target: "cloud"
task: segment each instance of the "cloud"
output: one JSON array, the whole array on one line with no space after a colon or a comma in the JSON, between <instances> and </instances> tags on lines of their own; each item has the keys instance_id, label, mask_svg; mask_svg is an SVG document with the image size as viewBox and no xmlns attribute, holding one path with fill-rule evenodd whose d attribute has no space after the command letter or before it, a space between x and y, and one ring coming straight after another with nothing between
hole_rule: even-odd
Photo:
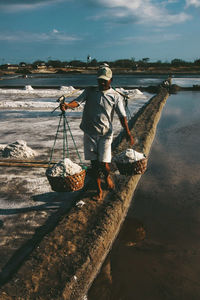
<instances>
[{"instance_id":1,"label":"cloud","mask_svg":"<svg viewBox=\"0 0 200 300\"><path fill-rule=\"evenodd\" d=\"M162 2L158 1L146 0L108 0L110 1L104 0L84 0L89 4L93 3L93 5L98 5L104 8L105 12L100 15L94 16L94 19L102 18L106 18L116 22L127 23L151 24L162 27L184 22L190 18L190 16L184 12L182 12L175 14L172 13L164 7L168 4L172 4L175 2L170 0ZM198 0L192 0L195 1L200 1Z\"/></svg>"},{"instance_id":2,"label":"cloud","mask_svg":"<svg viewBox=\"0 0 200 300\"><path fill-rule=\"evenodd\" d=\"M53 29L52 32L46 33L39 33L21 32L17 32L13 33L9 32L3 33L0 32L0 41L15 42L20 42L24 43L33 42L37 43L38 42L52 42L54 41L60 43L72 43L80 40L82 39L78 37L73 35L69 35L64 32L61 32L56 29Z\"/></svg>"},{"instance_id":3,"label":"cloud","mask_svg":"<svg viewBox=\"0 0 200 300\"><path fill-rule=\"evenodd\" d=\"M0 11L3 12L12 13L21 12L27 10L33 10L38 9L42 7L51 5L55 4L55 0L35 0L34 3L31 0L30 2L26 0L0 0ZM67 0L56 0L56 4L60 2L63 2Z\"/></svg>"},{"instance_id":4,"label":"cloud","mask_svg":"<svg viewBox=\"0 0 200 300\"><path fill-rule=\"evenodd\" d=\"M12 13L19 12L26 10L34 10L39 9L42 7L53 5L65 2L70 2L76 5L81 3L83 5L84 3L85 8L98 8L93 10L93 15L88 17L89 19L98 20L103 19L115 23L127 23L150 24L161 27L166 26L172 25L178 23L182 23L186 21L191 18L189 15L182 11L178 13L172 13L167 7L173 4L179 0L176 0L108 0L41 0L29 1L25 0L0 0L0 12L8 12ZM186 6L200 6L200 0L186 0Z\"/></svg>"},{"instance_id":5,"label":"cloud","mask_svg":"<svg viewBox=\"0 0 200 300\"><path fill-rule=\"evenodd\" d=\"M196 7L200 7L200 0L186 0L186 7L192 6Z\"/></svg>"},{"instance_id":6,"label":"cloud","mask_svg":"<svg viewBox=\"0 0 200 300\"><path fill-rule=\"evenodd\" d=\"M162 34L157 34L145 36L133 36L124 38L124 42L131 42L135 41L151 43L160 43L166 41L171 41L176 40L181 38L181 36L180 34L170 33L160 33Z\"/></svg>"}]
</instances>

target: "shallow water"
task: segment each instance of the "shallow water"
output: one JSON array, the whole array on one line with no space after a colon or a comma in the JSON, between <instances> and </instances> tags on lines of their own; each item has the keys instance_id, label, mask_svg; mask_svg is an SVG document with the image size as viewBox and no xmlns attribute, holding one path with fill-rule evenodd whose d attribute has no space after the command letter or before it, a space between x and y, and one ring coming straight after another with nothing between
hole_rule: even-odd
<instances>
[{"instance_id":1,"label":"shallow water","mask_svg":"<svg viewBox=\"0 0 200 300\"><path fill-rule=\"evenodd\" d=\"M11 76L7 76L1 77L4 79L0 81L0 87L6 85L15 86L19 85L52 86L74 86L85 87L91 85L97 85L97 80L96 75L90 74L65 74L61 75L57 74L37 74L33 75L28 75L28 78L25 79L21 76L15 77ZM115 75L113 81L113 86L140 86L157 85L161 83L162 81L166 79L167 75L152 75L151 77L148 75L143 75L139 76L133 75L128 75L122 74L124 75Z\"/></svg>"},{"instance_id":2,"label":"shallow water","mask_svg":"<svg viewBox=\"0 0 200 300\"><path fill-rule=\"evenodd\" d=\"M177 300L200 299L200 287L199 283L200 269L200 233L199 229L200 221L200 189L199 185L200 179L199 169L200 161L199 151L200 141L199 137L200 123L200 110L199 93L189 92L183 92L170 96L163 110L162 117L158 125L157 132L150 154L147 172L143 175L133 198L133 202L123 226L110 254L103 266L101 271L90 290L88 296L88 300L108 299L117 300Z\"/></svg>"},{"instance_id":3,"label":"shallow water","mask_svg":"<svg viewBox=\"0 0 200 300\"><path fill-rule=\"evenodd\" d=\"M192 76L184 77L184 75L181 77L176 76L176 78L173 78L172 81L173 84L176 84L183 87L190 87L194 85L199 85L200 83L200 79L199 75L195 76Z\"/></svg>"},{"instance_id":4,"label":"shallow water","mask_svg":"<svg viewBox=\"0 0 200 300\"><path fill-rule=\"evenodd\" d=\"M32 74L24 78L20 75L16 76L1 76L0 84L0 88L3 86L27 86L27 85L44 87L43 86L49 87L62 86L73 86L84 87L97 84L97 79L95 74ZM119 75L115 74L113 78L113 86L117 86L124 87L122 86L130 87L141 86L143 87L151 85L158 85L162 83L169 75L144 75L136 74L138 75L125 74ZM200 84L200 75L174 75L172 78L172 83L177 84L184 87L188 87L196 84Z\"/></svg>"}]
</instances>

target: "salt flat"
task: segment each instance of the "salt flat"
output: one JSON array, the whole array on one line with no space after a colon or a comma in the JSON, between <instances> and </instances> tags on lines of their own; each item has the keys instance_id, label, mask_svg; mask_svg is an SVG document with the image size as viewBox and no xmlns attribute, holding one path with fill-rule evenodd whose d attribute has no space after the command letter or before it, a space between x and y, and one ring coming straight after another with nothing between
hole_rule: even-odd
<instances>
[{"instance_id":1,"label":"salt flat","mask_svg":"<svg viewBox=\"0 0 200 300\"><path fill-rule=\"evenodd\" d=\"M49 216L53 213L60 207L64 205L69 205L78 192L70 193L57 193L52 191L45 174L45 168L5 167L0 166L1 170L0 178L1 182L0 195L0 243L1 249L0 268L2 268L17 249L34 234L35 230L45 223ZM34 150L38 154L33 159L37 161L48 161L53 144L60 116L59 109L52 113L53 109L58 106L56 99L64 92L59 90L50 95L46 90L38 92L29 88L25 90L4 90L0 89L0 144L2 149L8 144L12 143L18 140L24 140L30 148ZM82 108L74 111L70 111L66 113L76 144L84 164L88 166L88 162L84 161L83 150L82 132L79 128L82 112ZM134 93L127 91L130 95L129 106L129 111L132 116L150 99L150 95L139 92ZM55 148L53 160L58 162L62 157L62 135L60 132ZM80 163L70 135L68 135L69 141L70 158L75 162ZM120 132L121 126L117 117L114 118L115 137ZM70 87L68 92L71 93L72 88ZM65 88L65 93L67 92L67 88ZM77 91L78 95L81 92ZM66 100L71 100L71 97Z\"/></svg>"}]
</instances>

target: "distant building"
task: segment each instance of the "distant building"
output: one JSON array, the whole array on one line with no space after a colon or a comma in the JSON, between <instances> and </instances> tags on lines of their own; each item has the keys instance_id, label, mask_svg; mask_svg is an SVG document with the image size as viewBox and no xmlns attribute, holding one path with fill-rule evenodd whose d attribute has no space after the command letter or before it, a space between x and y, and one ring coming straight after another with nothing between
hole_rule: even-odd
<instances>
[{"instance_id":1,"label":"distant building","mask_svg":"<svg viewBox=\"0 0 200 300\"><path fill-rule=\"evenodd\" d=\"M37 65L37 69L46 69L46 64L44 63L39 64Z\"/></svg>"},{"instance_id":2,"label":"distant building","mask_svg":"<svg viewBox=\"0 0 200 300\"><path fill-rule=\"evenodd\" d=\"M21 67L26 67L28 65L26 63L22 62L18 65Z\"/></svg>"},{"instance_id":3,"label":"distant building","mask_svg":"<svg viewBox=\"0 0 200 300\"><path fill-rule=\"evenodd\" d=\"M19 66L15 64L7 64L6 67L7 70L18 70L19 68Z\"/></svg>"},{"instance_id":4,"label":"distant building","mask_svg":"<svg viewBox=\"0 0 200 300\"><path fill-rule=\"evenodd\" d=\"M90 55L88 55L87 58L87 63L90 63L92 59Z\"/></svg>"}]
</instances>

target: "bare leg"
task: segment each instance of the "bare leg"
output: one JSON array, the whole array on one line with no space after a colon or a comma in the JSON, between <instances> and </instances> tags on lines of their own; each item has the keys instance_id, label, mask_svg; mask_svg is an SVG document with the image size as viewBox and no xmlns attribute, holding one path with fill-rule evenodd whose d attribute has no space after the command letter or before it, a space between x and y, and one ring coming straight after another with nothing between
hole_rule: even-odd
<instances>
[{"instance_id":1,"label":"bare leg","mask_svg":"<svg viewBox=\"0 0 200 300\"><path fill-rule=\"evenodd\" d=\"M100 169L100 163L96 160L92 160L94 161L91 161L92 168L92 172L94 176L95 182L96 180L97 190L97 195L93 198L96 200L102 200L102 196L103 194L101 186Z\"/></svg>"},{"instance_id":2,"label":"bare leg","mask_svg":"<svg viewBox=\"0 0 200 300\"><path fill-rule=\"evenodd\" d=\"M101 178L99 177L98 176L96 180L97 184L97 196L93 198L95 198L97 200L102 200L102 198L103 194L101 186Z\"/></svg>"},{"instance_id":3,"label":"bare leg","mask_svg":"<svg viewBox=\"0 0 200 300\"><path fill-rule=\"evenodd\" d=\"M114 183L111 178L110 175L110 168L109 163L101 163L103 172L105 177L108 188L113 190L115 187Z\"/></svg>"}]
</instances>

